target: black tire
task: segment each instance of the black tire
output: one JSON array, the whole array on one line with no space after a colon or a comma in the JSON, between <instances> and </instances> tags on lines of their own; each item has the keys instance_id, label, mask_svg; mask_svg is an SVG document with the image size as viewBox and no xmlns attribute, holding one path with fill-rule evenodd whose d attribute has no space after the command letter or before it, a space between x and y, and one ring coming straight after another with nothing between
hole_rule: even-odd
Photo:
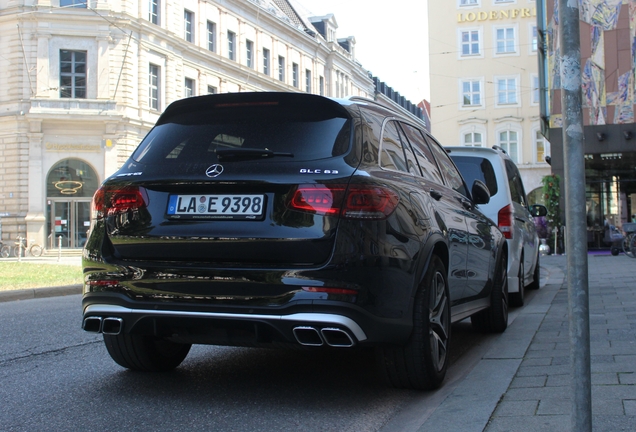
<instances>
[{"instance_id":1,"label":"black tire","mask_svg":"<svg viewBox=\"0 0 636 432\"><path fill-rule=\"evenodd\" d=\"M525 300L525 285L524 276L523 255L520 259L518 275L519 285L519 291L515 293L510 293L509 298L510 306L515 307L523 307Z\"/></svg>"},{"instance_id":2,"label":"black tire","mask_svg":"<svg viewBox=\"0 0 636 432\"><path fill-rule=\"evenodd\" d=\"M537 256L535 268L533 274L533 282L532 282L526 287L531 290L536 290L540 289L540 254L537 254Z\"/></svg>"},{"instance_id":3,"label":"black tire","mask_svg":"<svg viewBox=\"0 0 636 432\"><path fill-rule=\"evenodd\" d=\"M632 238L636 237L636 235L631 235L633 236L625 236L622 241L622 247L623 251L626 255L630 257L634 257L633 252L632 248L631 250L630 242Z\"/></svg>"},{"instance_id":4,"label":"black tire","mask_svg":"<svg viewBox=\"0 0 636 432\"><path fill-rule=\"evenodd\" d=\"M507 263L505 258L501 258L498 270L495 274L495 280L491 294L491 304L489 308L471 316L471 323L479 331L491 333L503 333L507 327L508 321L508 308L509 300L507 284Z\"/></svg>"},{"instance_id":5,"label":"black tire","mask_svg":"<svg viewBox=\"0 0 636 432\"><path fill-rule=\"evenodd\" d=\"M25 250L18 245L13 247L13 256L18 257L20 256L20 252L24 258L26 255Z\"/></svg>"},{"instance_id":6,"label":"black tire","mask_svg":"<svg viewBox=\"0 0 636 432\"><path fill-rule=\"evenodd\" d=\"M631 253L630 257L635 258L636 256L636 234L633 234L629 237L631 237L630 244L630 249Z\"/></svg>"},{"instance_id":7,"label":"black tire","mask_svg":"<svg viewBox=\"0 0 636 432\"><path fill-rule=\"evenodd\" d=\"M10 256L11 252L11 250L9 246L2 246L0 250L0 253L1 257L6 258L7 258Z\"/></svg>"},{"instance_id":8,"label":"black tire","mask_svg":"<svg viewBox=\"0 0 636 432\"><path fill-rule=\"evenodd\" d=\"M183 344L167 341L153 336L139 335L122 334L118 335L103 335L105 344L108 352L115 362L125 368L138 371L159 372L163 372L172 370L181 364L186 357L191 347L191 344Z\"/></svg>"},{"instance_id":9,"label":"black tire","mask_svg":"<svg viewBox=\"0 0 636 432\"><path fill-rule=\"evenodd\" d=\"M451 333L449 293L445 266L439 257L433 256L423 280L416 295L414 309L414 325L412 333L408 341L404 346L396 347L381 347L377 349L378 365L388 384L397 388L406 388L422 390L430 390L438 388L443 382L448 364L448 351Z\"/></svg>"},{"instance_id":10,"label":"black tire","mask_svg":"<svg viewBox=\"0 0 636 432\"><path fill-rule=\"evenodd\" d=\"M34 244L30 247L30 254L35 257L39 257L41 256L43 252L43 248L40 245Z\"/></svg>"}]
</instances>

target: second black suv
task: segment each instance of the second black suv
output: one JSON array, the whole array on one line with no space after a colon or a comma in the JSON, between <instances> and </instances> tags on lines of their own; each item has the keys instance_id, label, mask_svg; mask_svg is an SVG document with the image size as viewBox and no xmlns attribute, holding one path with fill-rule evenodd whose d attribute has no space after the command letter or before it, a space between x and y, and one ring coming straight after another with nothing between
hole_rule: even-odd
<instances>
[{"instance_id":1,"label":"second black suv","mask_svg":"<svg viewBox=\"0 0 636 432\"><path fill-rule=\"evenodd\" d=\"M170 105L126 163L102 185L94 197L92 225L84 253L83 329L102 333L108 352L119 365L135 370L164 371L179 366L193 344L253 346L303 346L309 349L376 346L381 369L393 386L423 389L439 387L447 370L451 323L468 317L481 330L499 332L507 327L507 244L499 229L474 206L489 201L488 189L479 181L469 191L451 159L418 121L366 99L335 100L313 95L265 92L212 95L180 100Z\"/></svg>"}]
</instances>

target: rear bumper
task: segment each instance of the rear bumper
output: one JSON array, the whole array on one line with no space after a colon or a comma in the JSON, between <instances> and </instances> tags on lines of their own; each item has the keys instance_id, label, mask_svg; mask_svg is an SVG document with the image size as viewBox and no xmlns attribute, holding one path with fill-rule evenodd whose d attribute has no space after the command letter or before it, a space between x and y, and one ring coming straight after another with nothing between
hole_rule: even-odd
<instances>
[{"instance_id":1,"label":"rear bumper","mask_svg":"<svg viewBox=\"0 0 636 432\"><path fill-rule=\"evenodd\" d=\"M137 303L121 295L111 293L85 294L82 327L86 331L115 335L120 333L152 335L184 343L235 346L253 346L268 347L280 345L340 347L367 346L405 343L412 329L412 323L408 320L377 317L357 306L341 302L319 301L293 303L281 308L220 308L150 303Z\"/></svg>"},{"instance_id":2,"label":"rear bumper","mask_svg":"<svg viewBox=\"0 0 636 432\"><path fill-rule=\"evenodd\" d=\"M304 326L317 326L321 328L342 328L355 337L355 341L362 342L367 340L367 336L359 325L352 319L341 315L320 313L296 313L288 315L270 315L248 314L213 312L197 312L166 310L132 309L119 306L100 304L95 304L87 307L84 311L84 318L94 317L107 318L120 318L132 328L128 331L133 331L136 324L145 319L172 319L176 318L185 321L192 319L223 320L244 321L258 323L266 322L275 327L277 322L290 324L296 327ZM124 326L122 326L119 332L125 332Z\"/></svg>"}]
</instances>

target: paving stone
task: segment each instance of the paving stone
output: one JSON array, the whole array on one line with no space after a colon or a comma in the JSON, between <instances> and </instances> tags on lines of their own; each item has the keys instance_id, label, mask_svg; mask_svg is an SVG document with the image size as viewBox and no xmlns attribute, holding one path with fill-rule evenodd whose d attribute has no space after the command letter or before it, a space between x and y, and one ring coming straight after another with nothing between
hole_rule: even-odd
<instances>
[{"instance_id":1,"label":"paving stone","mask_svg":"<svg viewBox=\"0 0 636 432\"><path fill-rule=\"evenodd\" d=\"M632 385L636 384L636 373L634 372L625 372L623 373L618 373L618 376L620 384L627 385Z\"/></svg>"},{"instance_id":2,"label":"paving stone","mask_svg":"<svg viewBox=\"0 0 636 432\"><path fill-rule=\"evenodd\" d=\"M636 416L636 399L626 399L622 401L623 403L624 411L626 415L631 416Z\"/></svg>"},{"instance_id":3,"label":"paving stone","mask_svg":"<svg viewBox=\"0 0 636 432\"><path fill-rule=\"evenodd\" d=\"M572 403L569 397L567 398L560 398L556 399L552 398L541 399L539 402L539 405L537 409L537 415L569 415L572 407Z\"/></svg>"},{"instance_id":4,"label":"paving stone","mask_svg":"<svg viewBox=\"0 0 636 432\"><path fill-rule=\"evenodd\" d=\"M546 385L547 375L542 376L520 377L514 378L510 385L510 388L533 387L542 387Z\"/></svg>"},{"instance_id":5,"label":"paving stone","mask_svg":"<svg viewBox=\"0 0 636 432\"><path fill-rule=\"evenodd\" d=\"M525 401L502 401L497 407L493 415L496 416L532 416L536 414L537 409L539 402L538 400L529 400Z\"/></svg>"},{"instance_id":6,"label":"paving stone","mask_svg":"<svg viewBox=\"0 0 636 432\"><path fill-rule=\"evenodd\" d=\"M615 385L619 384L618 373L591 373L591 381L592 385Z\"/></svg>"}]
</instances>

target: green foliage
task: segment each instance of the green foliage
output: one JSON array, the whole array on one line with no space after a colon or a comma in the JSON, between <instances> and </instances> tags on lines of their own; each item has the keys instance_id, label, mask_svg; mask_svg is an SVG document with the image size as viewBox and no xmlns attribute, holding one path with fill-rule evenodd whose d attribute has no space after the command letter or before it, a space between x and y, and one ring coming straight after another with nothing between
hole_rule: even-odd
<instances>
[{"instance_id":1,"label":"green foliage","mask_svg":"<svg viewBox=\"0 0 636 432\"><path fill-rule=\"evenodd\" d=\"M549 243L553 248L554 242L554 229L557 228L559 236L559 244L563 236L563 224L561 215L560 200L560 176L552 174L546 176L542 179L544 198L547 211L547 220L550 234L549 237Z\"/></svg>"}]
</instances>

